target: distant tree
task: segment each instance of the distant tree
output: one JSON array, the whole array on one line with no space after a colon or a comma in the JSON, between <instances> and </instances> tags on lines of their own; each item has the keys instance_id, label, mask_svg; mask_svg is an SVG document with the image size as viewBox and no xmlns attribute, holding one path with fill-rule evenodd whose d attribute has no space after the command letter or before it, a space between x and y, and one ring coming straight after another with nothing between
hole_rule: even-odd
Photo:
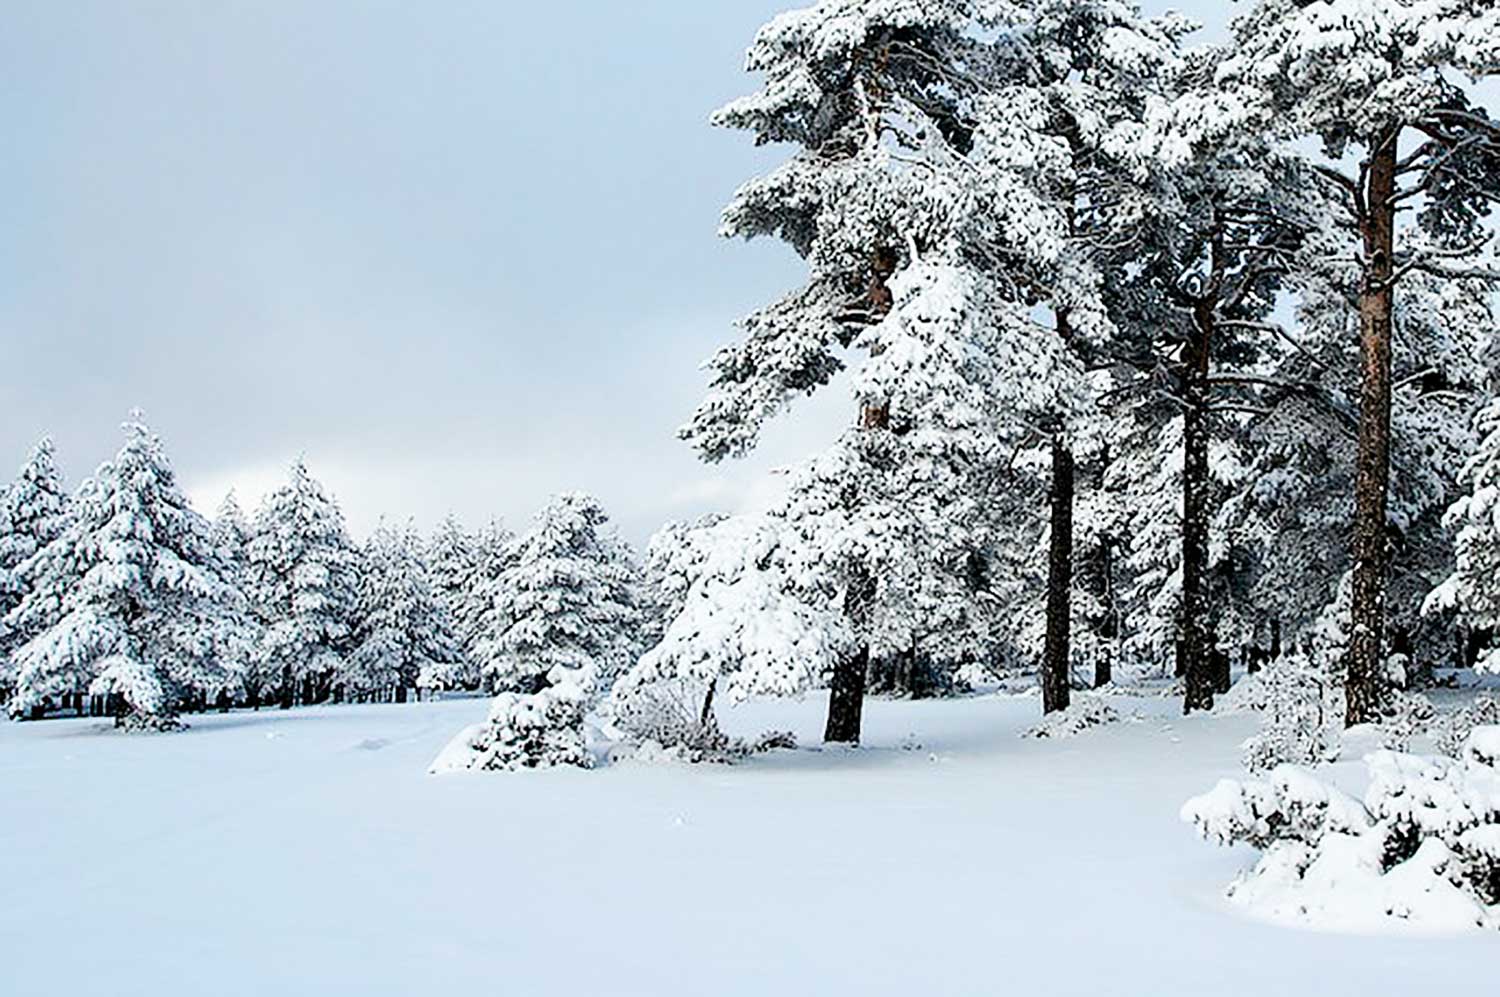
<instances>
[{"instance_id":1,"label":"distant tree","mask_svg":"<svg viewBox=\"0 0 1500 997\"><path fill-rule=\"evenodd\" d=\"M55 459L51 438L43 438L35 447L13 482L0 492L0 706L4 705L14 687L16 675L11 655L56 616L56 607L34 606L30 619L17 618L11 623L6 622L28 593L27 575L22 569L26 561L61 535L67 526L69 501Z\"/></svg>"},{"instance_id":2,"label":"distant tree","mask_svg":"<svg viewBox=\"0 0 1500 997\"><path fill-rule=\"evenodd\" d=\"M396 701L404 703L408 689L442 690L463 686L469 668L460 650L447 609L434 592L421 551L421 540L411 526L400 533L382 524L365 544L357 610L354 647L334 680L345 696L362 696L386 689L394 690Z\"/></svg>"},{"instance_id":3,"label":"distant tree","mask_svg":"<svg viewBox=\"0 0 1500 997\"><path fill-rule=\"evenodd\" d=\"M1484 408L1475 424L1483 439L1463 474L1469 492L1452 505L1445 518L1445 525L1455 534L1456 569L1427 599L1426 611L1455 610L1466 624L1487 635L1500 631L1500 401L1494 401ZM1477 665L1480 670L1500 673L1500 649L1492 640L1479 656Z\"/></svg>"},{"instance_id":4,"label":"distant tree","mask_svg":"<svg viewBox=\"0 0 1500 997\"><path fill-rule=\"evenodd\" d=\"M225 576L237 590L248 595L251 590L251 574L247 548L251 535L251 527L232 489L222 501L212 521L211 539ZM234 671L235 685L234 694L245 698L257 708L261 705L258 695L262 680L258 672L258 651L263 630L254 612L249 610L247 601L247 610L240 618L224 628L221 661Z\"/></svg>"},{"instance_id":5,"label":"distant tree","mask_svg":"<svg viewBox=\"0 0 1500 997\"><path fill-rule=\"evenodd\" d=\"M639 572L626 545L616 536L599 501L580 493L564 493L551 500L537 515L530 528L514 542L511 563L490 590L494 603L486 617L489 628L477 643L479 666L491 689L531 694L558 682L560 672L573 673L575 683L595 697L607 693L615 678L632 663L640 648Z\"/></svg>"},{"instance_id":6,"label":"distant tree","mask_svg":"<svg viewBox=\"0 0 1500 997\"><path fill-rule=\"evenodd\" d=\"M585 718L639 653L641 624L639 573L626 546L608 526L608 519L598 501L580 493L564 493L547 504L513 546L510 564L490 591L495 603L485 617L490 630L478 641L479 661L490 686L499 690L486 721L461 732L433 765L434 772L461 769L503 770L554 765L591 766L584 730Z\"/></svg>"},{"instance_id":7,"label":"distant tree","mask_svg":"<svg viewBox=\"0 0 1500 997\"><path fill-rule=\"evenodd\" d=\"M476 533L467 530L451 515L440 522L427 543L425 554L433 593L449 615L461 653L472 664L465 684L478 682L477 668L472 667L476 644L482 628L489 594L506 564L506 551L513 537L497 524L493 522Z\"/></svg>"},{"instance_id":8,"label":"distant tree","mask_svg":"<svg viewBox=\"0 0 1500 997\"><path fill-rule=\"evenodd\" d=\"M257 655L261 687L253 694L265 699L278 695L284 709L298 702L321 702L331 693L333 679L351 648L353 616L358 595L358 554L346 534L341 510L299 458L291 467L288 482L267 496L258 510L247 547L252 602L265 629Z\"/></svg>"},{"instance_id":9,"label":"distant tree","mask_svg":"<svg viewBox=\"0 0 1500 997\"><path fill-rule=\"evenodd\" d=\"M129 728L169 729L178 726L177 715L193 694L210 694L230 679L218 658L221 629L243 613L243 598L226 574L215 550L209 524L189 507L158 439L135 417L125 425L126 444L77 494L72 521L58 538L27 562L28 602L60 607L56 621L18 650L19 675L15 706L24 712L55 696L87 688L95 695L117 696L124 707L117 722Z\"/></svg>"}]
</instances>

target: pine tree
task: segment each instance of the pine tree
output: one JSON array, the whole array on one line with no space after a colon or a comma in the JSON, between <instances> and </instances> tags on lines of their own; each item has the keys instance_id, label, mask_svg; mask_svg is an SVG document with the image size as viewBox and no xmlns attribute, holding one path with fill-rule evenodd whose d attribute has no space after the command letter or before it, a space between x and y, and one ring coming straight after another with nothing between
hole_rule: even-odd
<instances>
[{"instance_id":1,"label":"pine tree","mask_svg":"<svg viewBox=\"0 0 1500 997\"><path fill-rule=\"evenodd\" d=\"M1426 611L1456 610L1467 625L1485 634L1500 631L1500 401L1493 401L1483 409L1475 424L1483 439L1463 473L1469 492L1453 504L1445 518L1445 525L1453 531L1456 565L1452 574L1429 595L1426 604ZM1479 670L1500 673L1500 650L1491 643L1477 660Z\"/></svg>"},{"instance_id":2,"label":"pine tree","mask_svg":"<svg viewBox=\"0 0 1500 997\"><path fill-rule=\"evenodd\" d=\"M1048 419L1060 448L1086 393L1074 342L1108 338L1097 273L1073 236L1080 164L1117 115L1110 81L1125 65L1151 66L1155 50L1172 47L1172 29L1132 23L1119 5L1102 5L1092 22L1054 4L1035 19L1008 5L955 2L870 4L845 0L783 14L760 30L747 64L767 77L762 90L719 111L717 124L752 131L758 142L794 142L799 148L787 164L742 188L724 214L725 235L781 237L808 261L807 285L746 319L743 339L711 358L711 392L683 433L711 461L753 448L762 425L800 395L826 385L852 345L862 354L853 376L858 414L854 428L801 472L783 515L804 529L828 588L837 592L861 649L834 673L827 738L854 741L870 655L910 649L914 619L911 606L947 604L905 580L939 578L954 592L977 551L963 536L984 532L975 500L1015 444L1004 437ZM1067 663L1067 599L1054 606L1050 660ZM1067 492L1058 491L1058 567L1071 566ZM1086 22L1099 46L1074 58L1066 48ZM1056 328L1037 323L1031 307L1045 297L1056 307Z\"/></svg>"},{"instance_id":3,"label":"pine tree","mask_svg":"<svg viewBox=\"0 0 1500 997\"><path fill-rule=\"evenodd\" d=\"M248 595L251 590L251 575L247 549L252 529L232 489L220 504L212 523L212 542L225 576L237 590ZM250 705L259 707L258 691L263 684L258 669L258 649L263 632L258 619L248 610L224 628L222 635L225 644L222 661L235 672L234 695L249 698Z\"/></svg>"},{"instance_id":4,"label":"pine tree","mask_svg":"<svg viewBox=\"0 0 1500 997\"><path fill-rule=\"evenodd\" d=\"M467 665L459 649L451 618L433 590L421 552L421 542L412 526L399 533L382 524L364 545L354 648L335 681L347 696L361 696L392 688L398 702L405 701L408 688L439 690L460 687L467 678Z\"/></svg>"},{"instance_id":5,"label":"pine tree","mask_svg":"<svg viewBox=\"0 0 1500 997\"><path fill-rule=\"evenodd\" d=\"M26 561L61 535L68 523L68 500L56 462L51 438L43 438L36 446L13 482L0 493L0 706L4 705L14 687L16 676L11 657L22 644L36 635L43 620L6 622L7 618L23 602L29 587L23 567Z\"/></svg>"},{"instance_id":6,"label":"pine tree","mask_svg":"<svg viewBox=\"0 0 1500 997\"><path fill-rule=\"evenodd\" d=\"M633 662L640 649L639 573L625 544L616 537L599 502L585 494L567 493L554 498L536 517L530 529L513 543L511 563L489 591L495 602L485 621L494 628L478 640L479 659L489 685L502 691L493 700L488 719L461 732L434 763L433 772L473 769L502 770L557 765L590 766L593 759L586 746L584 723L587 711L609 693L617 677Z\"/></svg>"},{"instance_id":7,"label":"pine tree","mask_svg":"<svg viewBox=\"0 0 1500 997\"><path fill-rule=\"evenodd\" d=\"M639 573L626 546L609 526L607 515L595 498L579 493L565 493L555 498L537 514L531 528L514 542L511 563L489 591L494 603L485 621L490 628L477 642L478 661L490 689L531 694L559 682L563 673L591 696L603 696L640 651Z\"/></svg>"},{"instance_id":8,"label":"pine tree","mask_svg":"<svg viewBox=\"0 0 1500 997\"><path fill-rule=\"evenodd\" d=\"M451 620L458 646L464 658L472 663L475 645L482 631L488 602L487 595L506 566L507 548L514 538L494 521L477 533L469 533L453 516L447 516L437 527L427 544L426 557L432 589ZM465 686L478 682L477 671L471 665L465 673Z\"/></svg>"},{"instance_id":9,"label":"pine tree","mask_svg":"<svg viewBox=\"0 0 1500 997\"><path fill-rule=\"evenodd\" d=\"M1387 534L1391 469L1393 327L1400 299L1415 274L1468 280L1479 272L1471 262L1481 244L1481 218L1500 187L1500 127L1472 103L1453 75L1482 76L1500 71L1500 50L1494 43L1498 6L1491 0L1432 4L1413 0L1262 0L1233 24L1233 53L1215 71L1223 96L1219 108L1220 128L1260 128L1279 138L1321 140L1327 157L1318 170L1338 196L1342 218L1358 235L1356 306L1360 342L1358 443L1354 468L1353 586L1351 643L1346 661L1348 723L1376 721L1386 704L1388 686L1384 661L1390 556ZM1415 226L1401 227L1398 215L1407 203L1419 203ZM1339 166L1352 152L1360 158L1352 175Z\"/></svg>"},{"instance_id":10,"label":"pine tree","mask_svg":"<svg viewBox=\"0 0 1500 997\"><path fill-rule=\"evenodd\" d=\"M114 460L102 466L76 497L72 521L62 534L26 564L32 588L26 600L59 607L56 621L17 652L19 671L16 707L27 711L56 696L86 687L95 695L117 696L124 707L117 720L128 727L162 729L177 726L176 716L191 696L213 693L229 679L219 658L221 629L243 612L243 598L222 570L208 523L189 507L158 439L135 417L125 425L127 441Z\"/></svg>"},{"instance_id":11,"label":"pine tree","mask_svg":"<svg viewBox=\"0 0 1500 997\"><path fill-rule=\"evenodd\" d=\"M267 496L257 513L247 547L252 602L265 629L257 657L261 687L250 694L264 700L278 695L284 709L296 702L322 702L332 691L332 682L350 648L358 584L358 557L347 535L340 509L299 458L290 468L288 482Z\"/></svg>"}]
</instances>

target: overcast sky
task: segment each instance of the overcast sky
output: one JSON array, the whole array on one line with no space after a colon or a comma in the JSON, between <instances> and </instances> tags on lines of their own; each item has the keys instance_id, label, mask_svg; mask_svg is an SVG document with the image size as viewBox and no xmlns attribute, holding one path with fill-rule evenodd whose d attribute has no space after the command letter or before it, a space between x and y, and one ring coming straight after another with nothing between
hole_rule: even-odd
<instances>
[{"instance_id":1,"label":"overcast sky","mask_svg":"<svg viewBox=\"0 0 1500 997\"><path fill-rule=\"evenodd\" d=\"M115 450L124 414L143 407L199 507L210 513L231 485L250 507L299 452L339 497L357 535L385 516L429 525L450 510L471 523L497 516L519 527L552 491L577 488L596 492L636 543L665 519L756 503L772 469L827 441L849 409L842 392L803 405L750 462L707 468L673 437L704 389L698 363L733 333L733 320L799 281L799 261L780 245L721 242L715 234L719 209L737 186L784 155L706 125L709 111L755 85L740 66L757 25L795 0L557 0L539 5L500 0L419 4L381 0L231 0L167 2L0 0L0 394L0 474L19 464L37 436L52 433L71 486ZM1219 26L1227 4L1195 0L1177 7Z\"/></svg>"}]
</instances>

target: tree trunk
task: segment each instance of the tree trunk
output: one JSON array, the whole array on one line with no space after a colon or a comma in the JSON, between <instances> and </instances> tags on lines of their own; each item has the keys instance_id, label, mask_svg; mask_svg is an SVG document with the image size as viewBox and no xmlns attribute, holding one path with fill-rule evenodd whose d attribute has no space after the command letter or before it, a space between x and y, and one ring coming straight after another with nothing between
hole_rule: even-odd
<instances>
[{"instance_id":1,"label":"tree trunk","mask_svg":"<svg viewBox=\"0 0 1500 997\"><path fill-rule=\"evenodd\" d=\"M1360 337L1361 406L1356 463L1351 636L1346 669L1347 725L1378 721L1388 700L1382 654L1386 605L1388 552L1386 536L1390 451L1394 225L1399 127L1389 127L1372 142L1364 214L1359 221L1365 249L1363 281L1359 301Z\"/></svg>"},{"instance_id":2,"label":"tree trunk","mask_svg":"<svg viewBox=\"0 0 1500 997\"><path fill-rule=\"evenodd\" d=\"M857 744L861 736L862 711L870 660L869 633L877 582L863 562L851 566L849 586L846 593L844 612L859 643L858 652L836 663L831 684L829 709L825 731L825 742ZM888 282L900 263L897 252L887 247L877 247L872 257L870 284L866 292L866 303L871 319L878 321L890 313L894 303L894 297ZM888 403L862 406L858 427L865 432L885 431L889 428L890 412Z\"/></svg>"},{"instance_id":3,"label":"tree trunk","mask_svg":"<svg viewBox=\"0 0 1500 997\"><path fill-rule=\"evenodd\" d=\"M1047 714L1066 709L1070 703L1070 648L1074 483L1075 471L1072 451L1061 432L1053 436L1052 447L1051 531L1046 616L1046 637L1042 670L1043 711Z\"/></svg>"},{"instance_id":4,"label":"tree trunk","mask_svg":"<svg viewBox=\"0 0 1500 997\"><path fill-rule=\"evenodd\" d=\"M862 637L856 652L846 656L835 665L831 684L829 705L824 740L829 743L859 744L862 731L862 711L870 657L870 645L863 635L867 634L871 604L875 596L876 582L865 570L858 569L845 596L845 612L855 633Z\"/></svg>"},{"instance_id":5,"label":"tree trunk","mask_svg":"<svg viewBox=\"0 0 1500 997\"><path fill-rule=\"evenodd\" d=\"M1183 399L1183 515L1181 545L1181 596L1179 608L1177 651L1177 673L1185 678L1184 713L1212 709L1216 677L1210 655L1213 650L1211 610L1208 604L1205 579L1208 555L1209 429L1208 421L1209 361L1215 320L1211 303L1203 302L1194 308L1194 332L1184 358Z\"/></svg>"},{"instance_id":6,"label":"tree trunk","mask_svg":"<svg viewBox=\"0 0 1500 997\"><path fill-rule=\"evenodd\" d=\"M707 730L714 721L714 701L716 689L717 679L709 681L699 719L700 728Z\"/></svg>"}]
</instances>

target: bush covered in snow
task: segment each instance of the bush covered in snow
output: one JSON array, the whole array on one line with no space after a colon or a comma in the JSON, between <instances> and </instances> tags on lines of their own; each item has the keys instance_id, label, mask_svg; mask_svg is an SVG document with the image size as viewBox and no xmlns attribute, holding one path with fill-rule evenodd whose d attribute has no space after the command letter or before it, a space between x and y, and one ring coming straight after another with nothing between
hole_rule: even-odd
<instances>
[{"instance_id":1,"label":"bush covered in snow","mask_svg":"<svg viewBox=\"0 0 1500 997\"><path fill-rule=\"evenodd\" d=\"M1311 765L1330 760L1338 755L1345 712L1342 689L1327 672L1302 655L1286 655L1246 682L1248 687L1239 693L1237 700L1261 713L1262 729L1245 743L1244 763L1253 772L1266 772L1281 764Z\"/></svg>"},{"instance_id":2,"label":"bush covered in snow","mask_svg":"<svg viewBox=\"0 0 1500 997\"><path fill-rule=\"evenodd\" d=\"M533 694L502 693L493 700L486 722L468 727L451 741L429 768L433 774L470 770L504 771L567 765L589 768L594 764L584 737L584 719L588 695L580 684L559 677L558 683Z\"/></svg>"},{"instance_id":3,"label":"bush covered in snow","mask_svg":"<svg viewBox=\"0 0 1500 997\"><path fill-rule=\"evenodd\" d=\"M1429 759L1386 750L1366 757L1372 781L1362 803L1320 779L1303 767L1281 764L1266 779L1222 780L1212 791L1187 802L1181 815L1210 840L1225 845L1246 842L1264 853L1255 867L1230 887L1229 898L1260 916L1332 929L1357 930L1388 928L1401 921L1421 930L1456 930L1478 926L1500 927L1500 726L1483 727L1468 736L1460 759Z\"/></svg>"},{"instance_id":4,"label":"bush covered in snow","mask_svg":"<svg viewBox=\"0 0 1500 997\"><path fill-rule=\"evenodd\" d=\"M1118 711L1103 699L1095 696L1077 696L1067 709L1055 712L1045 717L1041 723L1022 732L1022 737L1043 739L1073 737L1091 728L1119 722L1121 717Z\"/></svg>"},{"instance_id":5,"label":"bush covered in snow","mask_svg":"<svg viewBox=\"0 0 1500 997\"><path fill-rule=\"evenodd\" d=\"M1465 706L1437 717L1431 727L1434 746L1442 754L1451 758L1460 758L1470 735L1476 728L1500 725L1500 699L1490 695L1484 695Z\"/></svg>"}]
</instances>

